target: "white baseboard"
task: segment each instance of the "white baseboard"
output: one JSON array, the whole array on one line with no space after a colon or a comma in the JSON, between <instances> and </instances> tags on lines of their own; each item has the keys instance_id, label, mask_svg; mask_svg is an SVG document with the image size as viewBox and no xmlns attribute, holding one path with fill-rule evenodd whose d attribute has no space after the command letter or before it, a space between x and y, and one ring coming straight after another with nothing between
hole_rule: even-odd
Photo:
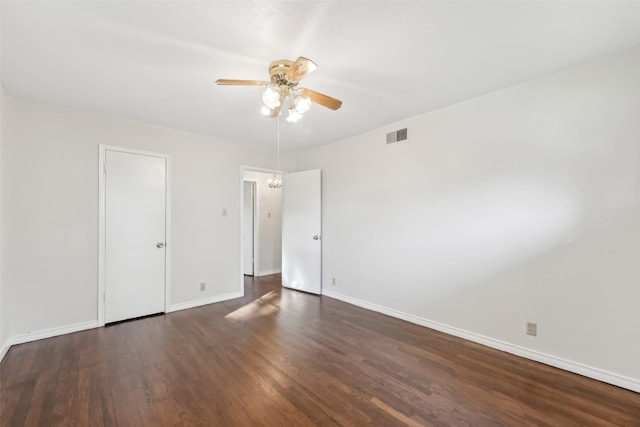
<instances>
[{"instance_id":1,"label":"white baseboard","mask_svg":"<svg viewBox=\"0 0 640 427\"><path fill-rule=\"evenodd\" d=\"M98 327L97 319L92 321L84 322L70 325L22 334L11 337L8 340L10 345L20 344L38 340L57 336L91 329Z\"/></svg>"},{"instance_id":2,"label":"white baseboard","mask_svg":"<svg viewBox=\"0 0 640 427\"><path fill-rule=\"evenodd\" d=\"M12 345L20 344L61 335L82 331L99 327L98 320L85 322L54 328L19 335L8 338L0 347L0 362L2 360ZM241 297L244 295L242 291L235 292L204 299L171 305L167 311L167 313L191 308Z\"/></svg>"},{"instance_id":3,"label":"white baseboard","mask_svg":"<svg viewBox=\"0 0 640 427\"><path fill-rule=\"evenodd\" d=\"M167 311L167 313L188 309L210 304L224 301L237 298L244 296L242 291L235 292L219 295L213 297L190 301L182 303L174 304L170 305Z\"/></svg>"},{"instance_id":4,"label":"white baseboard","mask_svg":"<svg viewBox=\"0 0 640 427\"><path fill-rule=\"evenodd\" d=\"M471 332L385 307L354 298L329 290L323 289L322 294L331 298L337 299L347 303L384 314L426 327L506 352L558 368L640 393L640 380L618 374L552 355Z\"/></svg>"},{"instance_id":5,"label":"white baseboard","mask_svg":"<svg viewBox=\"0 0 640 427\"><path fill-rule=\"evenodd\" d=\"M0 345L0 361L1 363L3 359L7 353L11 345L8 340L6 341Z\"/></svg>"},{"instance_id":6,"label":"white baseboard","mask_svg":"<svg viewBox=\"0 0 640 427\"><path fill-rule=\"evenodd\" d=\"M258 277L270 275L277 274L281 273L281 269L273 269L271 270L267 270L261 271L256 274Z\"/></svg>"}]
</instances>

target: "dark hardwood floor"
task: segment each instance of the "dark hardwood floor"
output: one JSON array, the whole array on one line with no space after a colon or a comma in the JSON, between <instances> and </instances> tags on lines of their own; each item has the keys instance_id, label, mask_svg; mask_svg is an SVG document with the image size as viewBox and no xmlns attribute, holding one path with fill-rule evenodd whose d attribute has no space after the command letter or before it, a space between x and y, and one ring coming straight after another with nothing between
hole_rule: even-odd
<instances>
[{"instance_id":1,"label":"dark hardwood floor","mask_svg":"<svg viewBox=\"0 0 640 427\"><path fill-rule=\"evenodd\" d=\"M294 426L319 425L365 426L640 426L640 394L601 383L334 300L279 288L279 275L246 280L244 298L16 346L11 349L0 367L0 426Z\"/></svg>"}]
</instances>

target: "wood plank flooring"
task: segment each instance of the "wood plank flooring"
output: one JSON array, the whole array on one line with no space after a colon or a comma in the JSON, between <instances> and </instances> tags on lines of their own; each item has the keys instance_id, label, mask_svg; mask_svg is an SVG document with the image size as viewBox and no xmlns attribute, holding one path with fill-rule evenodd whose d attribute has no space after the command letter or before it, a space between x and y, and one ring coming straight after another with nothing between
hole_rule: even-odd
<instances>
[{"instance_id":1,"label":"wood plank flooring","mask_svg":"<svg viewBox=\"0 0 640 427\"><path fill-rule=\"evenodd\" d=\"M21 345L13 346L0 367L0 426L313 426L640 426L640 394L575 375L331 299L279 288L280 275L246 279L244 298Z\"/></svg>"}]
</instances>

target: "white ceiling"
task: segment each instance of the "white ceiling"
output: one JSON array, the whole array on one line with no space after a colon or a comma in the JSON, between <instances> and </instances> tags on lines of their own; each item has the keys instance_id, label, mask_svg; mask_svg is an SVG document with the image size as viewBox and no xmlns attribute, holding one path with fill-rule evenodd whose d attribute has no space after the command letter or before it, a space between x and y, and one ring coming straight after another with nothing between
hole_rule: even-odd
<instances>
[{"instance_id":1,"label":"white ceiling","mask_svg":"<svg viewBox=\"0 0 640 427\"><path fill-rule=\"evenodd\" d=\"M316 105L296 125L281 121L283 147L306 147L328 143L605 55L640 45L640 2L392 2L268 1L192 2L110 1L100 2L1 2L1 79L7 91L14 96L103 112L229 140L274 147L275 141L275 120L261 117L261 88L218 86L213 83L219 78L268 80L267 67L272 59L294 59L301 55L313 59L320 67L300 84L343 100L343 107L335 112Z\"/></svg>"}]
</instances>

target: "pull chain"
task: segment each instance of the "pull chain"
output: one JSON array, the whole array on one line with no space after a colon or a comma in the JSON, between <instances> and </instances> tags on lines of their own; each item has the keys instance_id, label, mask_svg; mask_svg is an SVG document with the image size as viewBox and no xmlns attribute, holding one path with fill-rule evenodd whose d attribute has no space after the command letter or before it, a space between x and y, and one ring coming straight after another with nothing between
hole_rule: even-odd
<instances>
[{"instance_id":1,"label":"pull chain","mask_svg":"<svg viewBox=\"0 0 640 427\"><path fill-rule=\"evenodd\" d=\"M277 166L278 172L280 169L280 115L278 115L277 118Z\"/></svg>"},{"instance_id":2,"label":"pull chain","mask_svg":"<svg viewBox=\"0 0 640 427\"><path fill-rule=\"evenodd\" d=\"M277 118L277 170L280 171L280 116L278 113ZM281 178L277 177L274 173L272 177L268 181L268 186L271 188L282 188L282 183Z\"/></svg>"}]
</instances>

